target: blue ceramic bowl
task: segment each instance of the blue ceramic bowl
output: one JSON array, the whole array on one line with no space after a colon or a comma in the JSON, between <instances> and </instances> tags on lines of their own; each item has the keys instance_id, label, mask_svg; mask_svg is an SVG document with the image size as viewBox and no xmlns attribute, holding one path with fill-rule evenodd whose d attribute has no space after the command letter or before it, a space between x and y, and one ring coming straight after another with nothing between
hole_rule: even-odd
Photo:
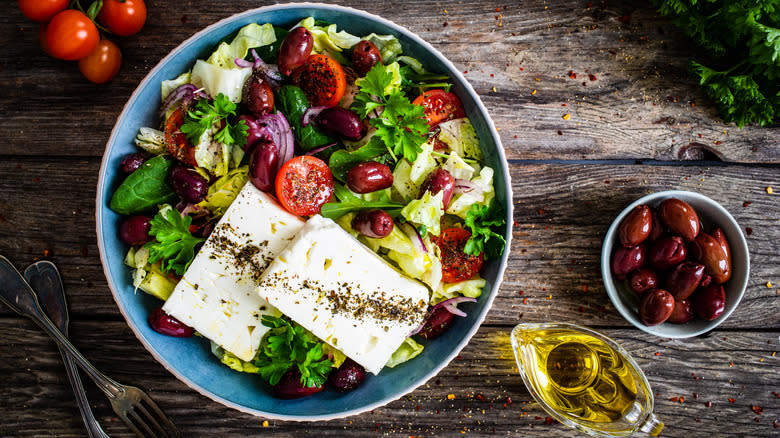
<instances>
[{"instance_id":1,"label":"blue ceramic bowl","mask_svg":"<svg viewBox=\"0 0 780 438\"><path fill-rule=\"evenodd\" d=\"M497 293L508 257L512 218L511 186L504 152L492 121L476 93L452 63L430 45L408 30L389 21L363 11L332 5L303 3L274 5L244 12L216 23L197 33L176 48L153 68L132 95L118 119L107 145L100 171L96 203L98 245L104 270L117 305L140 341L159 362L186 384L215 401L242 411L269 418L288 420L323 420L342 417L373 409L399 398L433 377L459 353L481 324ZM449 74L454 83L453 90L460 97L480 139L487 165L496 169L495 182L497 199L504 204L507 213L505 234L507 249L501 259L488 262L482 272L487 284L478 302L470 307L464 306L470 315L458 319L445 335L427 344L423 353L413 360L392 369L386 368L377 376L369 375L362 387L345 394L326 390L312 396L292 401L273 398L259 376L236 372L219 363L210 351L208 342L197 337L186 339L168 337L154 332L146 321L150 311L161 303L145 293L134 293L130 270L122 262L128 247L118 239L118 226L122 217L108 208L110 197L122 178L118 169L123 156L136 150L133 140L141 126L158 126L157 112L160 104L160 83L190 69L197 58L207 57L211 49L224 37L252 22L289 26L308 16L334 23L354 35L393 34L401 41L404 53L419 59L428 70Z\"/></svg>"}]
</instances>

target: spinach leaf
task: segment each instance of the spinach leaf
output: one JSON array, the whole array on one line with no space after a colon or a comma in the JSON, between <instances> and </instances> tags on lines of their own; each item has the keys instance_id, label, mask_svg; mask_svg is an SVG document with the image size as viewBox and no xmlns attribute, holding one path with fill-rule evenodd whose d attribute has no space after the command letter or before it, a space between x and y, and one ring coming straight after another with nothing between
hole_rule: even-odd
<instances>
[{"instance_id":1,"label":"spinach leaf","mask_svg":"<svg viewBox=\"0 0 780 438\"><path fill-rule=\"evenodd\" d=\"M113 194L109 204L110 208L116 212L125 215L133 214L155 209L160 204L172 202L176 196L168 182L170 173L175 162L171 156L157 156L147 161L138 169L126 178Z\"/></svg>"},{"instance_id":2,"label":"spinach leaf","mask_svg":"<svg viewBox=\"0 0 780 438\"><path fill-rule=\"evenodd\" d=\"M357 196L341 184L336 184L334 192L335 196L341 202L330 202L323 205L321 209L321 215L334 220L350 212L375 208L387 210L397 210L403 207L403 204L391 201L387 195L382 194L379 200L373 201L367 201Z\"/></svg>"},{"instance_id":3,"label":"spinach leaf","mask_svg":"<svg viewBox=\"0 0 780 438\"><path fill-rule=\"evenodd\" d=\"M352 167L362 162L368 161L385 154L387 151L386 146L381 142L370 141L369 143L352 152L341 150L335 151L331 156L329 160L329 165L334 177L340 181L345 182L347 174Z\"/></svg>"}]
</instances>

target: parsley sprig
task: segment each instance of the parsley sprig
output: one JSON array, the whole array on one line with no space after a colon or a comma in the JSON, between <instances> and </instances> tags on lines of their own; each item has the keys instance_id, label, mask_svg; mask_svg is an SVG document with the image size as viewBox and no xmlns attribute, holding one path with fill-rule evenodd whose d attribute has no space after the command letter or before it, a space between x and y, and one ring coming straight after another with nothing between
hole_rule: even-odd
<instances>
[{"instance_id":1,"label":"parsley sprig","mask_svg":"<svg viewBox=\"0 0 780 438\"><path fill-rule=\"evenodd\" d=\"M242 147L246 144L248 125L240 121L234 124L230 123L229 118L236 115L236 104L230 101L228 97L220 92L211 103L208 99L199 99L191 110L186 113L181 130L192 144L197 145L204 133L217 127L217 131L212 138L218 142L227 145L237 145Z\"/></svg>"},{"instance_id":2,"label":"parsley sprig","mask_svg":"<svg viewBox=\"0 0 780 438\"><path fill-rule=\"evenodd\" d=\"M505 224L504 210L500 203L494 198L488 205L473 204L467 213L467 216L464 222L471 232L471 236L464 247L464 253L471 255L477 255L483 251L487 259L494 259L499 257L503 251L506 242L503 236L493 230Z\"/></svg>"},{"instance_id":3,"label":"parsley sprig","mask_svg":"<svg viewBox=\"0 0 780 438\"><path fill-rule=\"evenodd\" d=\"M698 79L703 91L713 99L724 121L733 122L741 127L748 124L771 125L780 114L780 0L757 1L753 0L654 0L661 13L667 16L701 48L708 59L691 60L689 66L691 73Z\"/></svg>"},{"instance_id":4,"label":"parsley sprig","mask_svg":"<svg viewBox=\"0 0 780 438\"><path fill-rule=\"evenodd\" d=\"M183 215L173 208L167 208L157 213L151 221L150 235L156 238L144 245L149 251L149 260L152 264L161 259L161 270L168 272L174 272L178 275L183 275L195 256L194 247L205 239L193 237L189 230L192 218L187 215Z\"/></svg>"},{"instance_id":5,"label":"parsley sprig","mask_svg":"<svg viewBox=\"0 0 780 438\"><path fill-rule=\"evenodd\" d=\"M380 116L369 119L369 123L376 128L376 133L370 142L382 142L395 160L404 157L413 162L422 150L421 145L425 142L429 127L425 118L425 112L422 106L412 104L399 87L394 85L394 74L380 63L373 67L359 83L359 91L351 108L362 118L368 117L372 112L381 110Z\"/></svg>"},{"instance_id":6,"label":"parsley sprig","mask_svg":"<svg viewBox=\"0 0 780 438\"><path fill-rule=\"evenodd\" d=\"M262 315L262 324L270 328L253 364L259 367L259 374L271 385L276 385L284 374L292 367L297 367L301 374L301 384L305 387L313 387L323 385L327 379L328 373L332 370L333 362L323 355L323 342L319 340L306 329L284 317L276 317L268 315Z\"/></svg>"}]
</instances>

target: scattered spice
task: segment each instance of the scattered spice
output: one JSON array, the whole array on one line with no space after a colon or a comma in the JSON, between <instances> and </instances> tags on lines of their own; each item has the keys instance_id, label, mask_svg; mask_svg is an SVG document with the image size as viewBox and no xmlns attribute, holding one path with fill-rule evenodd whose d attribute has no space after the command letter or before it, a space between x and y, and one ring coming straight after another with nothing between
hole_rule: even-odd
<instances>
[{"instance_id":1,"label":"scattered spice","mask_svg":"<svg viewBox=\"0 0 780 438\"><path fill-rule=\"evenodd\" d=\"M661 353L659 352L655 352L655 356L661 356Z\"/></svg>"},{"instance_id":2,"label":"scattered spice","mask_svg":"<svg viewBox=\"0 0 780 438\"><path fill-rule=\"evenodd\" d=\"M704 405L706 406L704 407L710 408L712 406L712 402L711 401L707 401Z\"/></svg>"},{"instance_id":3,"label":"scattered spice","mask_svg":"<svg viewBox=\"0 0 780 438\"><path fill-rule=\"evenodd\" d=\"M447 397L448 400L452 400L455 399L455 395L453 394L448 394Z\"/></svg>"},{"instance_id":4,"label":"scattered spice","mask_svg":"<svg viewBox=\"0 0 780 438\"><path fill-rule=\"evenodd\" d=\"M735 403L736 400L734 398L730 398L727 400L731 403Z\"/></svg>"},{"instance_id":5,"label":"scattered spice","mask_svg":"<svg viewBox=\"0 0 780 438\"><path fill-rule=\"evenodd\" d=\"M576 79L577 78L577 74L571 70L570 70L568 74L568 77L572 79Z\"/></svg>"},{"instance_id":6,"label":"scattered spice","mask_svg":"<svg viewBox=\"0 0 780 438\"><path fill-rule=\"evenodd\" d=\"M743 207L747 208L751 203L750 201L744 201L743 203Z\"/></svg>"},{"instance_id":7,"label":"scattered spice","mask_svg":"<svg viewBox=\"0 0 780 438\"><path fill-rule=\"evenodd\" d=\"M746 227L745 229L748 236L752 235L753 231L752 227Z\"/></svg>"},{"instance_id":8,"label":"scattered spice","mask_svg":"<svg viewBox=\"0 0 780 438\"><path fill-rule=\"evenodd\" d=\"M767 186L766 189L767 194L773 194L773 188L771 186Z\"/></svg>"},{"instance_id":9,"label":"scattered spice","mask_svg":"<svg viewBox=\"0 0 780 438\"><path fill-rule=\"evenodd\" d=\"M772 281L767 281L766 283L766 287L768 288L772 288L773 286L771 282Z\"/></svg>"},{"instance_id":10,"label":"scattered spice","mask_svg":"<svg viewBox=\"0 0 780 438\"><path fill-rule=\"evenodd\" d=\"M583 293L587 293L588 291L588 285L583 283L582 288Z\"/></svg>"},{"instance_id":11,"label":"scattered spice","mask_svg":"<svg viewBox=\"0 0 780 438\"><path fill-rule=\"evenodd\" d=\"M262 423L263 428L264 427L268 427L269 426L269 422L266 420L265 419Z\"/></svg>"},{"instance_id":12,"label":"scattered spice","mask_svg":"<svg viewBox=\"0 0 780 438\"><path fill-rule=\"evenodd\" d=\"M537 91L535 88L531 93L531 95L535 95L537 92Z\"/></svg>"},{"instance_id":13,"label":"scattered spice","mask_svg":"<svg viewBox=\"0 0 780 438\"><path fill-rule=\"evenodd\" d=\"M568 120L570 119L570 115L571 114L567 113L562 116L562 117L564 120Z\"/></svg>"},{"instance_id":14,"label":"scattered spice","mask_svg":"<svg viewBox=\"0 0 780 438\"><path fill-rule=\"evenodd\" d=\"M589 72L588 77L590 81L596 81L597 79L597 78L594 74L590 74Z\"/></svg>"},{"instance_id":15,"label":"scattered spice","mask_svg":"<svg viewBox=\"0 0 780 438\"><path fill-rule=\"evenodd\" d=\"M756 405L752 405L751 407L752 411L759 415L763 414L763 410L764 411L762 407Z\"/></svg>"}]
</instances>

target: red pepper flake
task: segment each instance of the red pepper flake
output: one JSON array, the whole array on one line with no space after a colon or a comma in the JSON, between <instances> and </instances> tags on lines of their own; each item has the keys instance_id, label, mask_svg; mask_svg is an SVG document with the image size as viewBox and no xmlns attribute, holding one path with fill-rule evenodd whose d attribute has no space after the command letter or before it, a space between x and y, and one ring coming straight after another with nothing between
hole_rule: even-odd
<instances>
[{"instance_id":1,"label":"red pepper flake","mask_svg":"<svg viewBox=\"0 0 780 438\"><path fill-rule=\"evenodd\" d=\"M444 21L446 22L443 22L443 27L447 27L448 26L448 22Z\"/></svg>"},{"instance_id":2,"label":"red pepper flake","mask_svg":"<svg viewBox=\"0 0 780 438\"><path fill-rule=\"evenodd\" d=\"M490 77L494 77L494 74L492 73L491 72Z\"/></svg>"},{"instance_id":3,"label":"red pepper flake","mask_svg":"<svg viewBox=\"0 0 780 438\"><path fill-rule=\"evenodd\" d=\"M580 306L579 311L581 312L585 312L585 310L586 310L584 306Z\"/></svg>"},{"instance_id":4,"label":"red pepper flake","mask_svg":"<svg viewBox=\"0 0 780 438\"><path fill-rule=\"evenodd\" d=\"M529 298L525 297L522 302L523 304L527 304L528 303L528 299Z\"/></svg>"},{"instance_id":5,"label":"red pepper flake","mask_svg":"<svg viewBox=\"0 0 780 438\"><path fill-rule=\"evenodd\" d=\"M518 137L517 133L516 135L515 133L514 138L517 139Z\"/></svg>"},{"instance_id":6,"label":"red pepper flake","mask_svg":"<svg viewBox=\"0 0 780 438\"><path fill-rule=\"evenodd\" d=\"M708 401L704 403L705 407L710 408L712 406L712 402L710 401Z\"/></svg>"},{"instance_id":7,"label":"red pepper flake","mask_svg":"<svg viewBox=\"0 0 780 438\"><path fill-rule=\"evenodd\" d=\"M760 419L759 417L755 417L754 420L756 423L760 423Z\"/></svg>"},{"instance_id":8,"label":"red pepper flake","mask_svg":"<svg viewBox=\"0 0 780 438\"><path fill-rule=\"evenodd\" d=\"M720 141L715 141L714 144L716 145L720 145L723 143Z\"/></svg>"},{"instance_id":9,"label":"red pepper flake","mask_svg":"<svg viewBox=\"0 0 780 438\"><path fill-rule=\"evenodd\" d=\"M464 70L463 74L464 72L464 74L468 74L468 70Z\"/></svg>"},{"instance_id":10,"label":"red pepper flake","mask_svg":"<svg viewBox=\"0 0 780 438\"><path fill-rule=\"evenodd\" d=\"M583 293L587 293L588 291L588 285L583 283L582 288Z\"/></svg>"},{"instance_id":11,"label":"red pepper flake","mask_svg":"<svg viewBox=\"0 0 780 438\"><path fill-rule=\"evenodd\" d=\"M518 293L518 295L522 296L524 293L523 289L522 291L521 289Z\"/></svg>"},{"instance_id":12,"label":"red pepper flake","mask_svg":"<svg viewBox=\"0 0 780 438\"><path fill-rule=\"evenodd\" d=\"M745 229L748 236L752 235L753 231L752 227L746 227Z\"/></svg>"},{"instance_id":13,"label":"red pepper flake","mask_svg":"<svg viewBox=\"0 0 780 438\"><path fill-rule=\"evenodd\" d=\"M541 208L537 210L539 215L543 215L547 212L543 209Z\"/></svg>"},{"instance_id":14,"label":"red pepper flake","mask_svg":"<svg viewBox=\"0 0 780 438\"><path fill-rule=\"evenodd\" d=\"M682 395L679 399L680 404L681 403L684 403L685 401L684 395L683 397Z\"/></svg>"},{"instance_id":15,"label":"red pepper flake","mask_svg":"<svg viewBox=\"0 0 780 438\"><path fill-rule=\"evenodd\" d=\"M618 21L622 23L628 23L630 20L630 14L626 14L618 18Z\"/></svg>"},{"instance_id":16,"label":"red pepper flake","mask_svg":"<svg viewBox=\"0 0 780 438\"><path fill-rule=\"evenodd\" d=\"M521 71L524 71L524 68L523 67L519 67L520 72Z\"/></svg>"},{"instance_id":17,"label":"red pepper flake","mask_svg":"<svg viewBox=\"0 0 780 438\"><path fill-rule=\"evenodd\" d=\"M731 403L735 403L736 400L734 398L730 398L727 400Z\"/></svg>"},{"instance_id":18,"label":"red pepper flake","mask_svg":"<svg viewBox=\"0 0 780 438\"><path fill-rule=\"evenodd\" d=\"M661 353L659 352L655 352L655 356L661 356Z\"/></svg>"},{"instance_id":19,"label":"red pepper flake","mask_svg":"<svg viewBox=\"0 0 780 438\"><path fill-rule=\"evenodd\" d=\"M552 425L557 423L557 421L551 417L547 416L544 421L544 424L548 425Z\"/></svg>"},{"instance_id":20,"label":"red pepper flake","mask_svg":"<svg viewBox=\"0 0 780 438\"><path fill-rule=\"evenodd\" d=\"M44 249L43 253L46 258L50 257L51 253L52 252L48 249Z\"/></svg>"},{"instance_id":21,"label":"red pepper flake","mask_svg":"<svg viewBox=\"0 0 780 438\"><path fill-rule=\"evenodd\" d=\"M694 399L698 399L699 397L700 396L696 393L691 394L693 395Z\"/></svg>"},{"instance_id":22,"label":"red pepper flake","mask_svg":"<svg viewBox=\"0 0 780 438\"><path fill-rule=\"evenodd\" d=\"M510 397L509 396L505 398L507 399L505 400L508 405L512 405L513 403Z\"/></svg>"},{"instance_id":23,"label":"red pepper flake","mask_svg":"<svg viewBox=\"0 0 780 438\"><path fill-rule=\"evenodd\" d=\"M182 24L186 24L188 20L188 17L186 15L182 15L180 20Z\"/></svg>"},{"instance_id":24,"label":"red pepper flake","mask_svg":"<svg viewBox=\"0 0 780 438\"><path fill-rule=\"evenodd\" d=\"M583 86L587 86L587 82L584 82L583 80L582 85Z\"/></svg>"},{"instance_id":25,"label":"red pepper flake","mask_svg":"<svg viewBox=\"0 0 780 438\"><path fill-rule=\"evenodd\" d=\"M751 203L750 201L744 201L743 203L743 207L747 208Z\"/></svg>"},{"instance_id":26,"label":"red pepper flake","mask_svg":"<svg viewBox=\"0 0 780 438\"><path fill-rule=\"evenodd\" d=\"M86 245L82 245L80 248L80 250L82 257L87 257L88 255L88 249Z\"/></svg>"},{"instance_id":27,"label":"red pepper flake","mask_svg":"<svg viewBox=\"0 0 780 438\"><path fill-rule=\"evenodd\" d=\"M568 77L571 79L576 79L577 77L577 73L576 73L571 70L568 73Z\"/></svg>"},{"instance_id":28,"label":"red pepper flake","mask_svg":"<svg viewBox=\"0 0 780 438\"><path fill-rule=\"evenodd\" d=\"M610 180L606 180L605 179L604 184L610 184Z\"/></svg>"},{"instance_id":29,"label":"red pepper flake","mask_svg":"<svg viewBox=\"0 0 780 438\"><path fill-rule=\"evenodd\" d=\"M475 396L479 401L484 402L486 401L486 398L480 393L479 393Z\"/></svg>"},{"instance_id":30,"label":"red pepper flake","mask_svg":"<svg viewBox=\"0 0 780 438\"><path fill-rule=\"evenodd\" d=\"M671 396L670 401L674 402L678 402L679 401L679 397L672 397Z\"/></svg>"},{"instance_id":31,"label":"red pepper flake","mask_svg":"<svg viewBox=\"0 0 780 438\"><path fill-rule=\"evenodd\" d=\"M419 405L417 405L416 408L417 411L420 411L421 410L421 406Z\"/></svg>"},{"instance_id":32,"label":"red pepper flake","mask_svg":"<svg viewBox=\"0 0 780 438\"><path fill-rule=\"evenodd\" d=\"M763 414L763 410L764 411L762 407L754 405L751 406L752 411L759 415Z\"/></svg>"},{"instance_id":33,"label":"red pepper flake","mask_svg":"<svg viewBox=\"0 0 780 438\"><path fill-rule=\"evenodd\" d=\"M457 355L456 358L458 360L462 360L462 356L461 355Z\"/></svg>"},{"instance_id":34,"label":"red pepper flake","mask_svg":"<svg viewBox=\"0 0 780 438\"><path fill-rule=\"evenodd\" d=\"M38 183L39 181L40 183L40 179L39 177L35 177L34 180L34 182Z\"/></svg>"},{"instance_id":35,"label":"red pepper flake","mask_svg":"<svg viewBox=\"0 0 780 438\"><path fill-rule=\"evenodd\" d=\"M560 130L558 130L557 133L559 135L563 135L562 131Z\"/></svg>"},{"instance_id":36,"label":"red pepper flake","mask_svg":"<svg viewBox=\"0 0 780 438\"><path fill-rule=\"evenodd\" d=\"M780 423L778 423L778 420L774 420L773 423L773 427L776 429L780 427Z\"/></svg>"},{"instance_id":37,"label":"red pepper flake","mask_svg":"<svg viewBox=\"0 0 780 438\"><path fill-rule=\"evenodd\" d=\"M16 169L22 169L22 165L21 164L17 164L16 167Z\"/></svg>"},{"instance_id":38,"label":"red pepper flake","mask_svg":"<svg viewBox=\"0 0 780 438\"><path fill-rule=\"evenodd\" d=\"M699 133L698 132L698 137L701 138L703 137L703 134Z\"/></svg>"},{"instance_id":39,"label":"red pepper flake","mask_svg":"<svg viewBox=\"0 0 780 438\"><path fill-rule=\"evenodd\" d=\"M597 77L596 76L592 74L588 74L588 77L590 81L596 81L597 79Z\"/></svg>"},{"instance_id":40,"label":"red pepper flake","mask_svg":"<svg viewBox=\"0 0 780 438\"><path fill-rule=\"evenodd\" d=\"M775 397L776 398L780 398L780 394L777 392L772 392L772 393Z\"/></svg>"}]
</instances>

